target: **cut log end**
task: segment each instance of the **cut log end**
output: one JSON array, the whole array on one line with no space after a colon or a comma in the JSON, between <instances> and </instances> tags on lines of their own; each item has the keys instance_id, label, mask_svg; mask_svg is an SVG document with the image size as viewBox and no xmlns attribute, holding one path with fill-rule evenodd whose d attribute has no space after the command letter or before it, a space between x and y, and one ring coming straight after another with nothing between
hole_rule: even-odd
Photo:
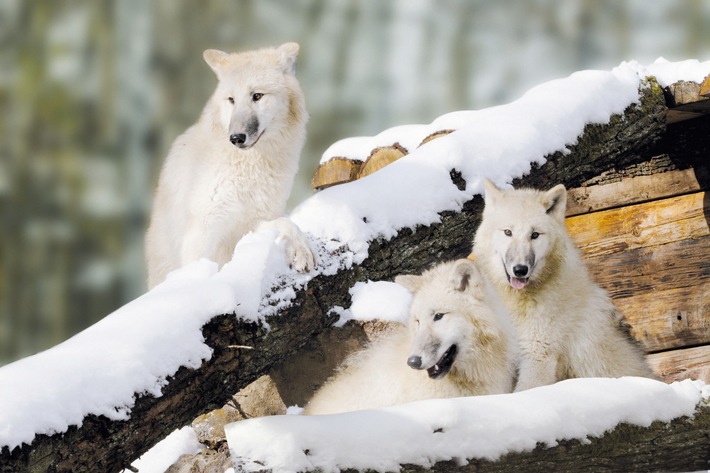
<instances>
[{"instance_id":1,"label":"cut log end","mask_svg":"<svg viewBox=\"0 0 710 473\"><path fill-rule=\"evenodd\" d=\"M406 155L407 154L407 150L397 143L396 143L391 146L380 147L373 150L372 152L360 169L357 178L361 178L371 174L379 170Z\"/></svg>"},{"instance_id":2,"label":"cut log end","mask_svg":"<svg viewBox=\"0 0 710 473\"><path fill-rule=\"evenodd\" d=\"M319 166L311 182L312 189L321 190L331 186L348 182L356 179L364 161L351 159L343 157L334 157Z\"/></svg>"}]
</instances>

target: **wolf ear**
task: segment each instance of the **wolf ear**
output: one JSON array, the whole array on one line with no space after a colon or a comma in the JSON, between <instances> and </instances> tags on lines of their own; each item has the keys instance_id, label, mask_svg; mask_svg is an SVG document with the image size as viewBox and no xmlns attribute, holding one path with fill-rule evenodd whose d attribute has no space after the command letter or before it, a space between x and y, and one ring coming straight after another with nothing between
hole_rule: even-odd
<instances>
[{"instance_id":1,"label":"wolf ear","mask_svg":"<svg viewBox=\"0 0 710 473\"><path fill-rule=\"evenodd\" d=\"M205 61L217 75L219 77L220 73L223 69L229 58L229 54L225 52L219 50L213 49L208 49L203 52L203 57Z\"/></svg>"},{"instance_id":2,"label":"wolf ear","mask_svg":"<svg viewBox=\"0 0 710 473\"><path fill-rule=\"evenodd\" d=\"M498 187L490 180L486 177L483 181L485 192L485 200L489 202L493 202L497 197L501 195L503 191Z\"/></svg>"},{"instance_id":3,"label":"wolf ear","mask_svg":"<svg viewBox=\"0 0 710 473\"><path fill-rule=\"evenodd\" d=\"M300 47L298 43L292 42L281 45L278 49L280 56L280 64L284 73L287 74L295 75L296 63L296 59L298 55Z\"/></svg>"},{"instance_id":4,"label":"wolf ear","mask_svg":"<svg viewBox=\"0 0 710 473\"><path fill-rule=\"evenodd\" d=\"M452 284L454 289L460 292L463 292L467 290L473 290L477 293L480 293L482 277L478 268L474 262L468 259L460 259L455 262L452 275Z\"/></svg>"},{"instance_id":5,"label":"wolf ear","mask_svg":"<svg viewBox=\"0 0 710 473\"><path fill-rule=\"evenodd\" d=\"M394 282L404 287L410 291L410 292L415 293L422 285L422 280L421 276L415 275L399 275L395 278Z\"/></svg>"},{"instance_id":6,"label":"wolf ear","mask_svg":"<svg viewBox=\"0 0 710 473\"><path fill-rule=\"evenodd\" d=\"M564 222L566 210L566 202L567 194L564 185L560 184L547 191L543 196L542 203L546 210L546 213L552 216L559 221Z\"/></svg>"}]
</instances>

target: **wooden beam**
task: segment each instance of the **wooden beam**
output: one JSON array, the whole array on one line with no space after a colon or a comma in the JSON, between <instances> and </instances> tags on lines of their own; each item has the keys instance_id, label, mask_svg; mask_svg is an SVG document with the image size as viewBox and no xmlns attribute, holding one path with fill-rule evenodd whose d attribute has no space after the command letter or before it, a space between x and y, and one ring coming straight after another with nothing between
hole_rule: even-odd
<instances>
[{"instance_id":1,"label":"wooden beam","mask_svg":"<svg viewBox=\"0 0 710 473\"><path fill-rule=\"evenodd\" d=\"M621 252L670 242L703 237L709 234L710 211L704 203L708 197L704 191L692 194L656 201L567 218L567 228L586 259L601 255Z\"/></svg>"},{"instance_id":2,"label":"wooden beam","mask_svg":"<svg viewBox=\"0 0 710 473\"><path fill-rule=\"evenodd\" d=\"M650 175L630 177L617 182L598 186L588 186L571 189L567 191L567 217L654 200L700 191L702 187L693 169L671 171Z\"/></svg>"},{"instance_id":3,"label":"wooden beam","mask_svg":"<svg viewBox=\"0 0 710 473\"><path fill-rule=\"evenodd\" d=\"M686 379L698 379L710 384L710 345L667 351L658 353L649 354L647 358L651 366L658 375L666 382L680 381Z\"/></svg>"}]
</instances>

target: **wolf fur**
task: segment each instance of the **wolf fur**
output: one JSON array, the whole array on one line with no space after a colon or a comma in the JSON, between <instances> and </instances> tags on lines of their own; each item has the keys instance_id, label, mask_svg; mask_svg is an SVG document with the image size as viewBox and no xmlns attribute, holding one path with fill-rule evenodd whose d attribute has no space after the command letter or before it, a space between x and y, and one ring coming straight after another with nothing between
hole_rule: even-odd
<instances>
[{"instance_id":1,"label":"wolf fur","mask_svg":"<svg viewBox=\"0 0 710 473\"><path fill-rule=\"evenodd\" d=\"M187 263L205 257L221 265L230 260L236 243L242 236L262 223L276 228L284 238L294 268L304 271L315 264L315 256L298 227L283 216L305 140L305 128L308 117L302 92L295 76L295 64L299 48L297 43L288 43L279 47L232 54L216 50L205 50L203 57L218 77L218 84L197 122L174 142L162 168L155 197L145 248L149 288L161 283L169 272Z\"/></svg>"},{"instance_id":2,"label":"wolf fur","mask_svg":"<svg viewBox=\"0 0 710 473\"><path fill-rule=\"evenodd\" d=\"M592 280L578 251L565 227L566 191L562 184L544 192L532 189L502 190L486 179L485 184L485 206L481 223L474 240L474 255L485 276L491 280L514 319L521 348L521 363L516 392L573 377L609 377L632 376L655 377L645 360L643 352L637 342L631 338L628 326L606 292Z\"/></svg>"},{"instance_id":3,"label":"wolf fur","mask_svg":"<svg viewBox=\"0 0 710 473\"><path fill-rule=\"evenodd\" d=\"M442 398L510 392L513 386L516 346L512 323L494 291L484 280L473 261L464 259L440 264L420 275L398 276L395 281L413 291L413 296L408 323L371 343L368 347L350 357L339 370L314 396L305 408L305 414L325 414L388 406L423 399Z\"/></svg>"}]
</instances>

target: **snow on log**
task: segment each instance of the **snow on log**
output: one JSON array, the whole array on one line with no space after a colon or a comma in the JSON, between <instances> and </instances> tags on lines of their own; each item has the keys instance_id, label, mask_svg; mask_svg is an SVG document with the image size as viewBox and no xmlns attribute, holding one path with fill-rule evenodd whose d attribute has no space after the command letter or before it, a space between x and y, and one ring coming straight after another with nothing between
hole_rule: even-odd
<instances>
[{"instance_id":1,"label":"snow on log","mask_svg":"<svg viewBox=\"0 0 710 473\"><path fill-rule=\"evenodd\" d=\"M669 385L645 378L596 379L573 379L517 393L450 399L426 400L384 408L321 416L274 416L250 419L225 426L236 471L253 472L319 471L488 472L520 471L533 472L564 471L693 471L706 469L710 464L710 451L707 447L710 434L710 388L702 382L687 380Z\"/></svg>"},{"instance_id":2,"label":"snow on log","mask_svg":"<svg viewBox=\"0 0 710 473\"><path fill-rule=\"evenodd\" d=\"M411 151L408 156L363 179L321 191L295 209L291 218L310 235L321 259L313 274L303 276L290 273L274 235L252 234L237 244L234 260L219 272L203 260L174 273L172 278L69 341L43 353L0 368L0 472L118 472L175 429L191 422L195 417L226 402L230 396L279 363L337 320L331 309L349 306L349 289L360 280L390 280L397 274L418 272L435 261L467 256L482 211L481 180L484 176L501 183L547 187L560 183L572 188L605 171L645 159L642 154L666 132L666 107L662 89L652 78L647 80L637 64L624 64L612 72L586 71L538 86L514 103L485 110L450 114L432 122L434 128L458 130L416 148L431 129L418 127L396 139Z\"/></svg>"}]
</instances>

